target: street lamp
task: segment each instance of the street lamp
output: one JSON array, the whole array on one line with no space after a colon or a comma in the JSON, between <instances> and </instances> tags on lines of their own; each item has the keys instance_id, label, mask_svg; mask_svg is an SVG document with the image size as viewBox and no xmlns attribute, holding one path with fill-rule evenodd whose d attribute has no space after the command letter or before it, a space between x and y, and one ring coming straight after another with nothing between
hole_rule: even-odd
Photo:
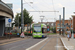
<instances>
[{"instance_id":1,"label":"street lamp","mask_svg":"<svg viewBox=\"0 0 75 50\"><path fill-rule=\"evenodd\" d=\"M21 34L24 30L24 21L23 10L23 3L24 5L23 0L21 0ZM29 2L32 3L34 2Z\"/></svg>"},{"instance_id":2,"label":"street lamp","mask_svg":"<svg viewBox=\"0 0 75 50\"><path fill-rule=\"evenodd\" d=\"M45 16L40 16L41 20L41 24L42 23Z\"/></svg>"},{"instance_id":3,"label":"street lamp","mask_svg":"<svg viewBox=\"0 0 75 50\"><path fill-rule=\"evenodd\" d=\"M18 16L18 31L19 29L19 21L20 13Z\"/></svg>"}]
</instances>

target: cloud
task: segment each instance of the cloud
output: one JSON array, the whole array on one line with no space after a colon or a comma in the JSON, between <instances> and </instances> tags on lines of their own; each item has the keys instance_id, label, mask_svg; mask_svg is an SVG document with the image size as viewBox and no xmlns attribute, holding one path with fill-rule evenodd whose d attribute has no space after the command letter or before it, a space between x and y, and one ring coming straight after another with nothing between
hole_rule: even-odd
<instances>
[{"instance_id":1,"label":"cloud","mask_svg":"<svg viewBox=\"0 0 75 50\"><path fill-rule=\"evenodd\" d=\"M45 18L48 18L48 21L52 21L53 20L54 21L54 19L49 19L49 18L56 18L59 19L59 14L61 14L62 17L63 17L63 7L65 7L65 19L69 19L69 17L71 17L71 14L73 14L73 12L75 11L75 0L53 0L53 3L52 3L52 0L25 0L25 1L23 1L25 3L25 1L27 2L28 4L25 4L22 6L27 9L28 11L54 11L54 9L57 11L59 11L59 13L56 12L29 12L31 16L33 15L33 19L34 19L34 21L36 21L37 22L40 21L40 16L43 15L45 16ZM14 17L16 15L16 12L21 12L21 0L19 0L15 2L15 0L1 0L4 1L5 3L13 3L13 11L14 11ZM30 4L30 2L33 2L33 4ZM54 5L54 9L53 9L53 5ZM46 21L45 19L44 21ZM31 5L29 6L29 5ZM29 4L29 5L28 5Z\"/></svg>"}]
</instances>

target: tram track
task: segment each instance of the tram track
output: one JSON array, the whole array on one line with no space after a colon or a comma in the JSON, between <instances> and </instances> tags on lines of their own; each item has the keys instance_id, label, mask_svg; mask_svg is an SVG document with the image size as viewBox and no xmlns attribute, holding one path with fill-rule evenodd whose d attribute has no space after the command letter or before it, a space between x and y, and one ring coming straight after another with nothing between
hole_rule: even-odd
<instances>
[{"instance_id":1,"label":"tram track","mask_svg":"<svg viewBox=\"0 0 75 50\"><path fill-rule=\"evenodd\" d=\"M57 42L56 46L56 50L58 50L58 38L57 36L57 41L55 42Z\"/></svg>"},{"instance_id":2,"label":"tram track","mask_svg":"<svg viewBox=\"0 0 75 50\"><path fill-rule=\"evenodd\" d=\"M50 39L44 44L44 46L42 46L42 48L38 50L49 50L51 47L48 47L52 45L54 47L53 50L55 50L56 49L57 39L55 36L50 37ZM53 41L56 41L55 43L52 43ZM51 43L50 43L51 42Z\"/></svg>"},{"instance_id":3,"label":"tram track","mask_svg":"<svg viewBox=\"0 0 75 50\"><path fill-rule=\"evenodd\" d=\"M40 49L38 50L42 50L42 48L53 38L51 37Z\"/></svg>"},{"instance_id":4,"label":"tram track","mask_svg":"<svg viewBox=\"0 0 75 50\"><path fill-rule=\"evenodd\" d=\"M48 39L45 40L45 41L31 49L29 50L36 50L34 49L39 50L64 50L64 48L61 41L59 36L58 35L54 36L56 35L52 36L54 35L50 36L49 35Z\"/></svg>"}]
</instances>

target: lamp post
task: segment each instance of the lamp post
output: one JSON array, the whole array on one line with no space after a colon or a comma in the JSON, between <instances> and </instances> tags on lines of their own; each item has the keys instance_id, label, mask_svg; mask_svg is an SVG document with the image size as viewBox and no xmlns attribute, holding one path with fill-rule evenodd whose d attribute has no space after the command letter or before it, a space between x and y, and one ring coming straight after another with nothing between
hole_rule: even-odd
<instances>
[{"instance_id":1,"label":"lamp post","mask_svg":"<svg viewBox=\"0 0 75 50\"><path fill-rule=\"evenodd\" d=\"M19 27L19 21L20 13L18 16L18 29Z\"/></svg>"},{"instance_id":2,"label":"lamp post","mask_svg":"<svg viewBox=\"0 0 75 50\"><path fill-rule=\"evenodd\" d=\"M45 16L40 16L41 20L41 24L42 23Z\"/></svg>"},{"instance_id":3,"label":"lamp post","mask_svg":"<svg viewBox=\"0 0 75 50\"><path fill-rule=\"evenodd\" d=\"M23 10L23 3L24 5L23 0L21 0L21 34L24 30L24 21ZM33 2L29 2L32 4L33 4Z\"/></svg>"},{"instance_id":4,"label":"lamp post","mask_svg":"<svg viewBox=\"0 0 75 50\"><path fill-rule=\"evenodd\" d=\"M18 16L18 34L19 32L19 21L20 13Z\"/></svg>"}]
</instances>

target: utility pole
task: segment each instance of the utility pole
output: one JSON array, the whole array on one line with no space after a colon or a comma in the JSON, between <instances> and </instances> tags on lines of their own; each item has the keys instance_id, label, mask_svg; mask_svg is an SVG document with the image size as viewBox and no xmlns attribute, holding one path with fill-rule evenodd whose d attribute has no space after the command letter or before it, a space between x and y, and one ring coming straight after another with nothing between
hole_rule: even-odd
<instances>
[{"instance_id":1,"label":"utility pole","mask_svg":"<svg viewBox=\"0 0 75 50\"><path fill-rule=\"evenodd\" d=\"M24 28L24 22L23 11L23 0L21 0L21 34L23 32Z\"/></svg>"},{"instance_id":2,"label":"utility pole","mask_svg":"<svg viewBox=\"0 0 75 50\"><path fill-rule=\"evenodd\" d=\"M72 37L70 38L74 39L74 27L73 29L74 26L73 25L74 21L73 23L74 17L75 15L72 15Z\"/></svg>"},{"instance_id":3,"label":"utility pole","mask_svg":"<svg viewBox=\"0 0 75 50\"><path fill-rule=\"evenodd\" d=\"M74 18L72 16L72 40L74 38L73 27L73 20Z\"/></svg>"},{"instance_id":4,"label":"utility pole","mask_svg":"<svg viewBox=\"0 0 75 50\"><path fill-rule=\"evenodd\" d=\"M65 15L65 7L63 7L63 31L62 29L63 33L63 37L65 34L65 33L64 27L65 29L64 25Z\"/></svg>"},{"instance_id":5,"label":"utility pole","mask_svg":"<svg viewBox=\"0 0 75 50\"><path fill-rule=\"evenodd\" d=\"M70 33L71 31L71 17L70 19Z\"/></svg>"},{"instance_id":6,"label":"utility pole","mask_svg":"<svg viewBox=\"0 0 75 50\"><path fill-rule=\"evenodd\" d=\"M60 29L59 35L61 35L61 15L59 15L59 19L60 21L59 22L60 26L59 31Z\"/></svg>"}]
</instances>

